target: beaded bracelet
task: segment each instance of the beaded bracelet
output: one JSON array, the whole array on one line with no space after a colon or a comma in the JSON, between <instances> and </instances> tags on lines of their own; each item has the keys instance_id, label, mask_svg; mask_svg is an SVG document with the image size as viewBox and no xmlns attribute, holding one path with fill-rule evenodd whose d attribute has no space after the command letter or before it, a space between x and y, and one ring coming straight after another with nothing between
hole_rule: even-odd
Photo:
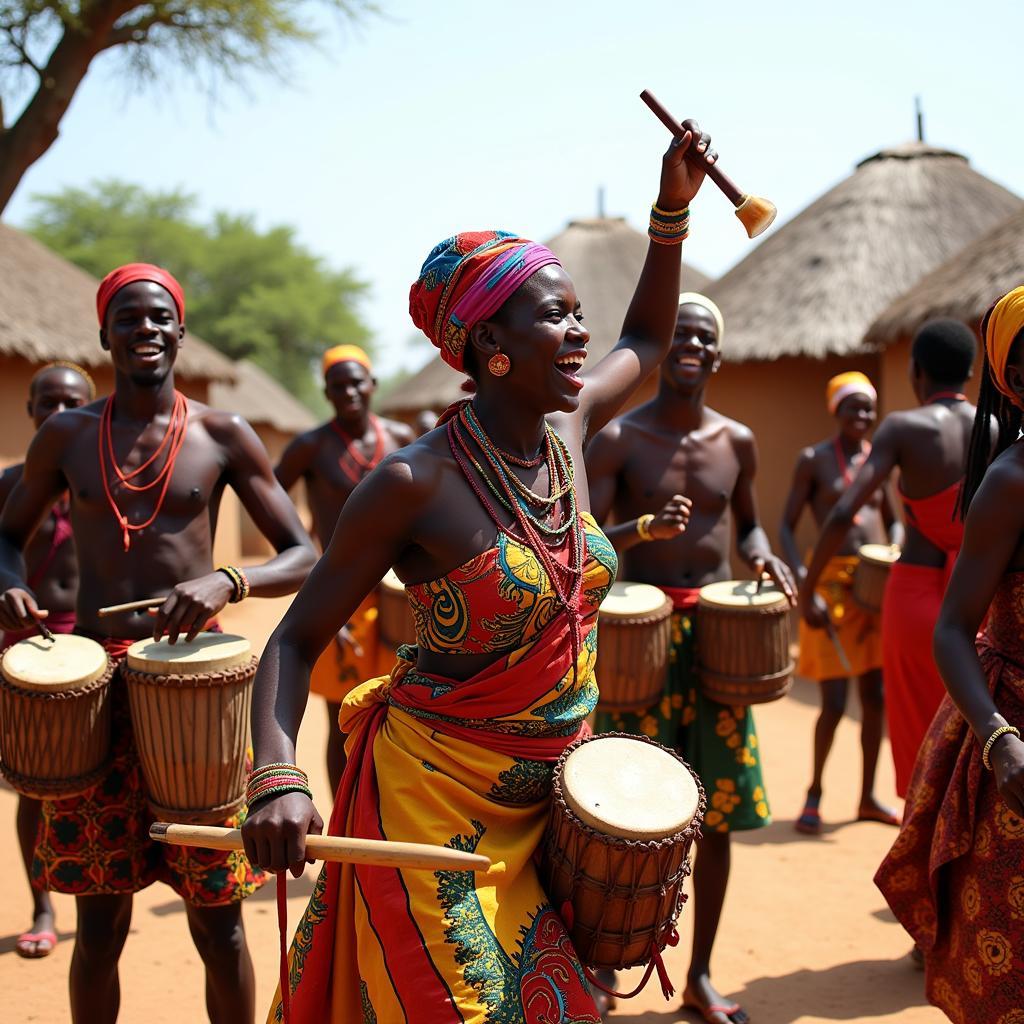
<instances>
[{"instance_id":1,"label":"beaded bracelet","mask_svg":"<svg viewBox=\"0 0 1024 1024\"><path fill-rule=\"evenodd\" d=\"M658 244L671 245L680 244L689 234L689 207L676 211L666 211L654 204L651 211L648 233L650 239Z\"/></svg>"},{"instance_id":2,"label":"beaded bracelet","mask_svg":"<svg viewBox=\"0 0 1024 1024\"><path fill-rule=\"evenodd\" d=\"M234 585L234 594L230 600L230 603L239 603L247 598L250 592L250 584L245 574L240 568L230 565L223 565L218 567L217 571L225 573Z\"/></svg>"},{"instance_id":3,"label":"beaded bracelet","mask_svg":"<svg viewBox=\"0 0 1024 1024\"><path fill-rule=\"evenodd\" d=\"M1008 734L1012 734L1020 740L1021 732L1016 728L1009 725L1002 725L994 730L988 738L984 745L982 752L982 762L984 767L989 770L993 770L990 760L990 753L996 741L1002 736Z\"/></svg>"},{"instance_id":4,"label":"beaded bracelet","mask_svg":"<svg viewBox=\"0 0 1024 1024\"><path fill-rule=\"evenodd\" d=\"M312 800L312 795L307 774L296 766L285 763L274 763L262 766L251 773L247 782L246 801L250 808L259 801L268 797L281 795L291 792L302 792Z\"/></svg>"},{"instance_id":5,"label":"beaded bracelet","mask_svg":"<svg viewBox=\"0 0 1024 1024\"><path fill-rule=\"evenodd\" d=\"M652 514L648 513L640 516L636 521L636 532L644 542L648 542L654 539L650 532L650 527L656 517Z\"/></svg>"}]
</instances>

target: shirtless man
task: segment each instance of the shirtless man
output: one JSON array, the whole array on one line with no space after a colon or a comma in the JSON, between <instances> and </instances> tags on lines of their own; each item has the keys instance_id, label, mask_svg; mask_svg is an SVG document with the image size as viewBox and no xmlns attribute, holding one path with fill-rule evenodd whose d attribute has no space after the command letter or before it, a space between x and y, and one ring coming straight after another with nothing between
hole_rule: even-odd
<instances>
[{"instance_id":1,"label":"shirtless man","mask_svg":"<svg viewBox=\"0 0 1024 1024\"><path fill-rule=\"evenodd\" d=\"M920 408L888 414L876 431L870 452L851 483L826 517L799 592L800 611L810 627L821 629L827 624L827 607L815 590L830 560L841 548L859 512L887 482L894 469L899 469L899 497L903 507L907 533L901 555L890 571L882 607L882 655L886 694L886 709L899 796L905 796L919 747L945 690L932 656L932 636L948 577L963 537L962 522L954 513L967 458L975 410L963 393L976 353L976 338L966 326L952 319L926 322L912 341L910 377Z\"/></svg>"},{"instance_id":2,"label":"shirtless man","mask_svg":"<svg viewBox=\"0 0 1024 1024\"><path fill-rule=\"evenodd\" d=\"M366 352L354 345L341 345L327 351L323 356L324 394L335 410L335 418L295 438L283 454L274 474L285 489L290 491L298 479L303 478L313 518L313 533L322 551L327 548L342 508L356 485L387 455L416 439L412 430L403 423L377 418L369 409L377 383ZM319 659L311 675L310 690L325 698L330 724L327 745L327 766L332 792L336 791L345 764L344 735L336 726L343 697L355 686L380 672L376 618L378 608L373 594L362 603L353 618Z\"/></svg>"},{"instance_id":3,"label":"shirtless man","mask_svg":"<svg viewBox=\"0 0 1024 1024\"><path fill-rule=\"evenodd\" d=\"M880 617L859 607L853 599L853 577L859 548L866 543L902 545L903 529L897 520L887 485L876 491L856 517L837 554L828 563L817 590L828 606L830 625L824 630L813 630L801 619L798 674L820 684L822 707L814 732L813 777L803 810L794 827L805 834L821 833L820 805L824 767L845 709L849 680L857 680L862 712L861 740L863 763L858 819L898 825L900 819L874 796L876 768L883 732L884 710ZM787 559L801 580L806 572L794 533L805 505L810 508L818 527L844 492L871 448L866 438L876 420L877 392L866 375L854 371L837 375L829 381L825 393L829 411L837 420L838 434L800 452L780 529L780 539Z\"/></svg>"},{"instance_id":4,"label":"shirtless man","mask_svg":"<svg viewBox=\"0 0 1024 1024\"><path fill-rule=\"evenodd\" d=\"M174 277L159 268L137 263L112 272L101 284L97 300L101 344L111 355L116 380L114 396L56 416L43 425L30 447L21 479L6 502L0 522L0 628L24 629L50 613L25 581L24 553L35 530L61 495L68 493L79 558L77 630L102 641L116 660L136 638L193 636L243 590L227 571L212 569L212 544L221 494L229 484L279 554L264 564L244 570L251 593L264 597L294 593L315 561L314 550L255 433L241 418L181 397L174 389L173 365L184 338L184 296ZM36 885L76 895L77 931L70 972L71 1013L74 1024L109 1024L117 1018L120 999L118 960L130 927L133 893L159 879L168 882L185 900L189 929L206 969L207 1008L213 1024L232 1024L254 1020L254 978L242 922L240 901L264 880L240 854L165 847L148 840L149 814L122 688L115 688L114 763L107 777L83 795L43 803L43 825L32 871ZM99 617L100 607L154 596L166 597L153 618L139 611Z\"/></svg>"},{"instance_id":5,"label":"shirtless man","mask_svg":"<svg viewBox=\"0 0 1024 1024\"><path fill-rule=\"evenodd\" d=\"M66 499L62 498L53 507L50 514L32 537L24 554L29 581L42 603L50 612L48 627L54 633L70 633L73 629L78 570ZM43 366L31 379L27 408L37 430L52 415L63 410L77 408L95 398L95 387L87 372L70 363L58 362ZM48 891L32 887L33 907L33 926L16 939L16 952L24 958L42 958L52 952L57 942L54 913ZM26 873L31 877L31 867L41 815L41 801L25 796L18 796L17 833ZM0 475L0 511L23 473L21 464L10 467ZM0 651L27 636L39 634L36 628L25 631L0 634Z\"/></svg>"},{"instance_id":6,"label":"shirtless man","mask_svg":"<svg viewBox=\"0 0 1024 1024\"><path fill-rule=\"evenodd\" d=\"M709 805L694 872L694 943L683 1001L712 1024L743 1024L750 1018L739 1005L726 1001L711 983L710 961L730 873L730 832L761 827L770 821L751 709L727 707L705 698L698 689L694 665L697 590L706 584L730 578L730 512L735 528L738 552L756 578L766 571L793 602L796 588L786 564L774 555L759 521L754 491L758 452L750 429L705 407L705 387L719 367L723 321L719 309L704 296L686 292L680 297L675 338L662 368L656 398L611 423L595 437L586 455L593 510L599 522L612 513L617 524L605 530L621 556L619 578L659 586L674 600L673 652L663 703L642 714L599 714L597 731L617 730L648 735L679 751L702 779Z\"/></svg>"}]
</instances>

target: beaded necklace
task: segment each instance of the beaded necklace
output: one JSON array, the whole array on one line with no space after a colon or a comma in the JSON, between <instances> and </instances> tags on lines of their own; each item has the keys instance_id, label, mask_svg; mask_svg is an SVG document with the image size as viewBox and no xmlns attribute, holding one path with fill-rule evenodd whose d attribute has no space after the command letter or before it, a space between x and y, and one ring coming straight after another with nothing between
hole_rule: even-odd
<instances>
[{"instance_id":1,"label":"beaded necklace","mask_svg":"<svg viewBox=\"0 0 1024 1024\"><path fill-rule=\"evenodd\" d=\"M108 398L103 408L98 434L98 452L100 472L106 499L122 531L123 546L126 553L130 548L131 533L141 531L154 523L160 512L166 496L176 461L184 442L188 423L187 401L181 393L175 391L171 414L164 437L151 456L133 471L126 473L122 471L113 446L112 423L113 394ZM129 522L126 514L122 513L112 492L107 463L107 458L121 486L133 492L140 493L161 485L153 512L145 522L134 524ZM152 465L166 448L167 452L163 465L150 482L139 485L131 481Z\"/></svg>"},{"instance_id":2,"label":"beaded necklace","mask_svg":"<svg viewBox=\"0 0 1024 1024\"><path fill-rule=\"evenodd\" d=\"M845 487L849 487L853 481L854 469L859 468L870 453L871 447L869 443L861 442L860 452L862 456L860 463L855 466L852 459L848 462L843 451L839 435L834 438L833 444L838 467ZM863 519L860 511L854 514L853 522L858 526L862 524Z\"/></svg>"},{"instance_id":3,"label":"beaded necklace","mask_svg":"<svg viewBox=\"0 0 1024 1024\"><path fill-rule=\"evenodd\" d=\"M336 419L331 419L331 426L344 445L344 452L338 460L339 466L353 485L357 484L380 463L384 455L385 439L383 430L377 417L371 413L368 418L375 435L375 443L373 455L368 459L360 452L354 438L343 429Z\"/></svg>"},{"instance_id":4,"label":"beaded necklace","mask_svg":"<svg viewBox=\"0 0 1024 1024\"><path fill-rule=\"evenodd\" d=\"M967 401L967 395L963 393L951 391L939 391L929 396L926 404L933 404L941 400L951 400L960 402Z\"/></svg>"}]
</instances>

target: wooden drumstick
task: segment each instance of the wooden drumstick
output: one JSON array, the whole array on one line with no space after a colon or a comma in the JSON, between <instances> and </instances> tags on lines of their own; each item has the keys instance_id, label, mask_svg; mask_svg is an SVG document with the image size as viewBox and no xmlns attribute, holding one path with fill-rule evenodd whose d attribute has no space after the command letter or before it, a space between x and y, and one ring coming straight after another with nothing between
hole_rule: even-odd
<instances>
[{"instance_id":1,"label":"wooden drumstick","mask_svg":"<svg viewBox=\"0 0 1024 1024\"><path fill-rule=\"evenodd\" d=\"M686 153L686 159L699 165L735 207L736 215L744 226L750 239L756 237L765 231L775 219L777 210L773 203L765 199L744 193L719 167L717 163L707 165L703 155L692 148ZM685 135L685 130L649 90L645 90L640 94L641 98L677 139Z\"/></svg>"},{"instance_id":2,"label":"wooden drumstick","mask_svg":"<svg viewBox=\"0 0 1024 1024\"><path fill-rule=\"evenodd\" d=\"M167 597L154 597L100 608L98 614L102 617L124 612L146 609L152 609L159 608L165 601Z\"/></svg>"},{"instance_id":3,"label":"wooden drumstick","mask_svg":"<svg viewBox=\"0 0 1024 1024\"><path fill-rule=\"evenodd\" d=\"M488 857L436 845L311 834L306 837L306 851L317 860L347 862L408 869L485 871L492 865ZM158 842L218 850L243 851L243 844L240 829L157 822L150 826L150 837Z\"/></svg>"}]
</instances>

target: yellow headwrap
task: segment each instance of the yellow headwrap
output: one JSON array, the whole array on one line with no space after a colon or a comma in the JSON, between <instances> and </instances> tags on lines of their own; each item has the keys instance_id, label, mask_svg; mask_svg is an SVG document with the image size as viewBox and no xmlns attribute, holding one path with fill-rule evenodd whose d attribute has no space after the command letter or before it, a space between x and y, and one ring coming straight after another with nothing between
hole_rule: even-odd
<instances>
[{"instance_id":1,"label":"yellow headwrap","mask_svg":"<svg viewBox=\"0 0 1024 1024\"><path fill-rule=\"evenodd\" d=\"M873 401L877 401L877 392L868 377L859 371L849 371L837 375L830 379L826 386L826 397L829 414L834 414L844 399L854 394L861 394L867 396Z\"/></svg>"},{"instance_id":2,"label":"yellow headwrap","mask_svg":"<svg viewBox=\"0 0 1024 1024\"><path fill-rule=\"evenodd\" d=\"M682 292L679 297L678 305L695 304L703 307L711 313L716 322L718 333L718 343L721 344L724 333L724 317L718 306L710 299L702 294L694 292Z\"/></svg>"},{"instance_id":3,"label":"yellow headwrap","mask_svg":"<svg viewBox=\"0 0 1024 1024\"><path fill-rule=\"evenodd\" d=\"M331 368L341 362L353 361L362 365L372 374L372 366L369 358L365 351L358 346L350 344L343 344L331 348L324 353L322 363L322 371L325 377Z\"/></svg>"},{"instance_id":4,"label":"yellow headwrap","mask_svg":"<svg viewBox=\"0 0 1024 1024\"><path fill-rule=\"evenodd\" d=\"M988 314L985 326L985 343L991 381L998 390L1019 408L1024 409L1024 402L1008 386L1005 378L1006 364L1014 341L1024 328L1024 286L1018 286L996 302Z\"/></svg>"}]
</instances>

